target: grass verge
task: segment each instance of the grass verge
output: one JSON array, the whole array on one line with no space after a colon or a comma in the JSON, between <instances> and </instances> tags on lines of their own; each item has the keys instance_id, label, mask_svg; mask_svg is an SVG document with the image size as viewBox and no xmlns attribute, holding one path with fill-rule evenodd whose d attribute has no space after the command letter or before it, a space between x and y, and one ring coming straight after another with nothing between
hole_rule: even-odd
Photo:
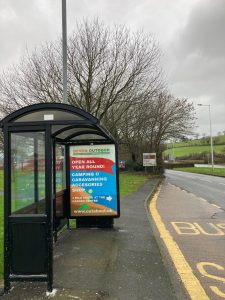
<instances>
[{"instance_id":1,"label":"grass verge","mask_svg":"<svg viewBox=\"0 0 225 300\"><path fill-rule=\"evenodd\" d=\"M123 197L129 194L136 192L148 179L148 177L147 176L143 174L127 173L121 173L120 176L120 197Z\"/></svg>"},{"instance_id":2,"label":"grass verge","mask_svg":"<svg viewBox=\"0 0 225 300\"><path fill-rule=\"evenodd\" d=\"M174 168L174 170L182 171L187 172L195 173L200 174L211 175L216 176L225 177L225 168L214 168L213 172L212 173L212 168L201 168L191 167L187 167L185 168Z\"/></svg>"},{"instance_id":3,"label":"grass verge","mask_svg":"<svg viewBox=\"0 0 225 300\"><path fill-rule=\"evenodd\" d=\"M3 198L1 195L0 200L0 281L3 277L3 236L4 238L3 231L4 233L3 226L3 215L4 217L3 210Z\"/></svg>"}]
</instances>

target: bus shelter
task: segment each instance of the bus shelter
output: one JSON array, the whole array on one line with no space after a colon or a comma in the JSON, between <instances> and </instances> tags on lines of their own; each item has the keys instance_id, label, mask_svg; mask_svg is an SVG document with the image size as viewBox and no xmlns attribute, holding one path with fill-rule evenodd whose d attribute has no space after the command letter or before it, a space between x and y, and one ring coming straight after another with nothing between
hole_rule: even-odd
<instances>
[{"instance_id":1,"label":"bus shelter","mask_svg":"<svg viewBox=\"0 0 225 300\"><path fill-rule=\"evenodd\" d=\"M1 126L4 136L4 276L5 292L10 291L11 281L46 281L48 290L52 291L53 279L53 248L54 242L57 238L57 232L68 223L69 219L73 218L77 219L77 227L91 226L106 227L112 227L114 218L120 217L118 170L118 152L116 142L110 133L100 124L99 120L83 110L70 105L59 103L42 103L25 107L16 111L4 118L1 122Z\"/></svg>"}]
</instances>

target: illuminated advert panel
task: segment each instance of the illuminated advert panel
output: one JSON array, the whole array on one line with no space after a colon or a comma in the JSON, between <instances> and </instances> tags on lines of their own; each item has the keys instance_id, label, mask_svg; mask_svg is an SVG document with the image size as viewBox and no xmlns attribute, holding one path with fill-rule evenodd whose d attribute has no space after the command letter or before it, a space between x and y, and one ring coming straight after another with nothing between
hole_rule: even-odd
<instances>
[{"instance_id":1,"label":"illuminated advert panel","mask_svg":"<svg viewBox=\"0 0 225 300\"><path fill-rule=\"evenodd\" d=\"M117 197L116 161L115 156L115 145L108 144L110 145L94 145L74 146L70 146L70 214L75 217L90 216L118 216Z\"/></svg>"}]
</instances>

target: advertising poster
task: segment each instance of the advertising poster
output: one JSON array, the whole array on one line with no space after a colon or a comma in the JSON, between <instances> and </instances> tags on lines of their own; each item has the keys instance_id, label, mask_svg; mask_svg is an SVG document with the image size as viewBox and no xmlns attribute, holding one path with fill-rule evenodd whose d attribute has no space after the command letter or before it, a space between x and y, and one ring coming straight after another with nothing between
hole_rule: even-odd
<instances>
[{"instance_id":1,"label":"advertising poster","mask_svg":"<svg viewBox=\"0 0 225 300\"><path fill-rule=\"evenodd\" d=\"M87 145L85 146L70 146L70 210L71 216L79 217L84 216L117 216L117 196L116 173L115 150L115 145Z\"/></svg>"}]
</instances>

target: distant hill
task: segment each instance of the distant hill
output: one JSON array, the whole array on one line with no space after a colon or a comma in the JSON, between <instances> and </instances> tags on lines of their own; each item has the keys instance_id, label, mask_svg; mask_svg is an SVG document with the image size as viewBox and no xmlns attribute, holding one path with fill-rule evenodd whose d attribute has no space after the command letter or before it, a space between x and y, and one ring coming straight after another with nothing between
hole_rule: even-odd
<instances>
[{"instance_id":1,"label":"distant hill","mask_svg":"<svg viewBox=\"0 0 225 300\"><path fill-rule=\"evenodd\" d=\"M210 146L188 146L184 147L175 147L174 150L172 148L164 151L164 156L169 154L173 154L173 152L176 157L181 157L188 156L192 154L209 153L210 151ZM225 154L225 144L223 145L214 145L213 149L215 153L220 154Z\"/></svg>"},{"instance_id":2,"label":"distant hill","mask_svg":"<svg viewBox=\"0 0 225 300\"><path fill-rule=\"evenodd\" d=\"M183 147L198 146L203 146L210 145L210 138L208 135L207 137L203 137L199 139L183 141L181 142L174 143L174 147L177 148ZM213 145L225 145L225 135L222 135L218 136L214 136L213 139ZM168 149L173 148L173 144L172 143L168 143L167 146Z\"/></svg>"},{"instance_id":3,"label":"distant hill","mask_svg":"<svg viewBox=\"0 0 225 300\"><path fill-rule=\"evenodd\" d=\"M173 154L173 152L176 157L183 157L192 155L197 154L209 153L210 151L210 137L202 137L204 138L193 140L191 140L179 142L173 144L171 143L167 144L167 150L164 151L164 156L166 156L169 154ZM222 136L217 136L213 137L213 149L215 154L224 154L225 156L225 135L220 135Z\"/></svg>"}]
</instances>

